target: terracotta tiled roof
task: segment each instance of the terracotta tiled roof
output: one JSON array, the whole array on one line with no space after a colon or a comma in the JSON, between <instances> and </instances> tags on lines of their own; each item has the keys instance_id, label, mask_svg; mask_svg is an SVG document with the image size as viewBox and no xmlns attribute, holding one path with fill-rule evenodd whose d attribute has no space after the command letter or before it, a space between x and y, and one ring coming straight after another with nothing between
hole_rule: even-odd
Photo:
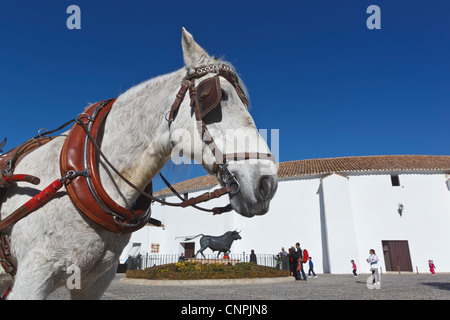
<instances>
[{"instance_id":1,"label":"terracotta tiled roof","mask_svg":"<svg viewBox=\"0 0 450 320\"><path fill-rule=\"evenodd\" d=\"M370 172L391 171L448 171L450 174L450 156L409 155L390 155L386 156L370 156L348 157L319 159L299 160L279 163L278 176L281 179L285 179L306 176L322 175L332 173ZM215 177L211 175L205 175L181 182L174 185L174 188L180 193L190 192L213 187L218 184ZM173 193L167 188L154 193L160 196L172 194Z\"/></svg>"},{"instance_id":2,"label":"terracotta tiled roof","mask_svg":"<svg viewBox=\"0 0 450 320\"><path fill-rule=\"evenodd\" d=\"M280 178L284 178L309 175L324 174L335 172L342 173L348 172L381 171L391 171L440 170L450 170L450 156L435 156L413 155L391 155L387 156L371 156L351 157L316 159L292 161L281 163L278 170L278 174Z\"/></svg>"}]
</instances>

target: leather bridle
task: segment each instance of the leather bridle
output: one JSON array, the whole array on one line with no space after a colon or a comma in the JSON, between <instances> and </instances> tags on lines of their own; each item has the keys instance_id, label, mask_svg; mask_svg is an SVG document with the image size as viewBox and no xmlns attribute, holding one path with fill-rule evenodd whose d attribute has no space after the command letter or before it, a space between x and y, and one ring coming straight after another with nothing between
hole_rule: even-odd
<instances>
[{"instance_id":1,"label":"leather bridle","mask_svg":"<svg viewBox=\"0 0 450 320\"><path fill-rule=\"evenodd\" d=\"M234 88L244 105L248 107L249 103L244 91L234 70L229 66L225 64L214 64L194 69L191 73L187 73L183 80L167 119L170 127L175 118L179 108L189 88L190 100L190 104L194 111L197 123L197 128L204 143L205 142L215 157L215 161L213 165L213 173L219 176L223 186L221 189L223 194L230 193L230 195L236 195L240 190L240 186L235 176L228 168L228 160L265 159L275 161L273 156L269 153L250 152L236 153L229 153L225 154L220 151L209 132L204 119L207 114L220 105L222 94L219 77L226 79ZM211 73L216 75L203 80L195 87L195 80L198 80Z\"/></svg>"}]
</instances>

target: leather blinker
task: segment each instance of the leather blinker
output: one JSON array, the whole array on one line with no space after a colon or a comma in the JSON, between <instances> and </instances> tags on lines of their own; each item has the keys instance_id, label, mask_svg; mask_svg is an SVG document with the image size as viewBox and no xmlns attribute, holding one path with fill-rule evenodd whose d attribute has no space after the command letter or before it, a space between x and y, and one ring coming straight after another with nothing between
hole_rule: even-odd
<instances>
[{"instance_id":1,"label":"leather blinker","mask_svg":"<svg viewBox=\"0 0 450 320\"><path fill-rule=\"evenodd\" d=\"M202 81L197 85L198 111L198 115L200 119L201 119L212 110L218 106L221 100L222 96L219 77L215 76Z\"/></svg>"}]
</instances>

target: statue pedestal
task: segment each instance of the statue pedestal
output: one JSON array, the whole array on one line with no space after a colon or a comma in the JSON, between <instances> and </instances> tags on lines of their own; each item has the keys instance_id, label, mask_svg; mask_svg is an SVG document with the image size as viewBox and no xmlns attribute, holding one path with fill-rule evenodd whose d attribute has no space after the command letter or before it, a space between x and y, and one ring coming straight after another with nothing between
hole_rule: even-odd
<instances>
[{"instance_id":1,"label":"statue pedestal","mask_svg":"<svg viewBox=\"0 0 450 320\"><path fill-rule=\"evenodd\" d=\"M234 265L240 262L240 260L236 259L224 259L220 258L216 259L208 259L192 258L188 258L184 261L189 262L194 262L202 264L217 264Z\"/></svg>"}]
</instances>

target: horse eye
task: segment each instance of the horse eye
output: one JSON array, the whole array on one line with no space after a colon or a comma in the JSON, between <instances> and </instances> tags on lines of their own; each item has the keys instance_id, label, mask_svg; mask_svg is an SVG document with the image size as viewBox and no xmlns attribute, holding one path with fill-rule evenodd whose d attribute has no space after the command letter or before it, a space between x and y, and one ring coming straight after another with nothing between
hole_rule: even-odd
<instances>
[{"instance_id":1,"label":"horse eye","mask_svg":"<svg viewBox=\"0 0 450 320\"><path fill-rule=\"evenodd\" d=\"M228 100L228 95L222 88L221 91L222 96L221 100L224 101Z\"/></svg>"}]
</instances>

